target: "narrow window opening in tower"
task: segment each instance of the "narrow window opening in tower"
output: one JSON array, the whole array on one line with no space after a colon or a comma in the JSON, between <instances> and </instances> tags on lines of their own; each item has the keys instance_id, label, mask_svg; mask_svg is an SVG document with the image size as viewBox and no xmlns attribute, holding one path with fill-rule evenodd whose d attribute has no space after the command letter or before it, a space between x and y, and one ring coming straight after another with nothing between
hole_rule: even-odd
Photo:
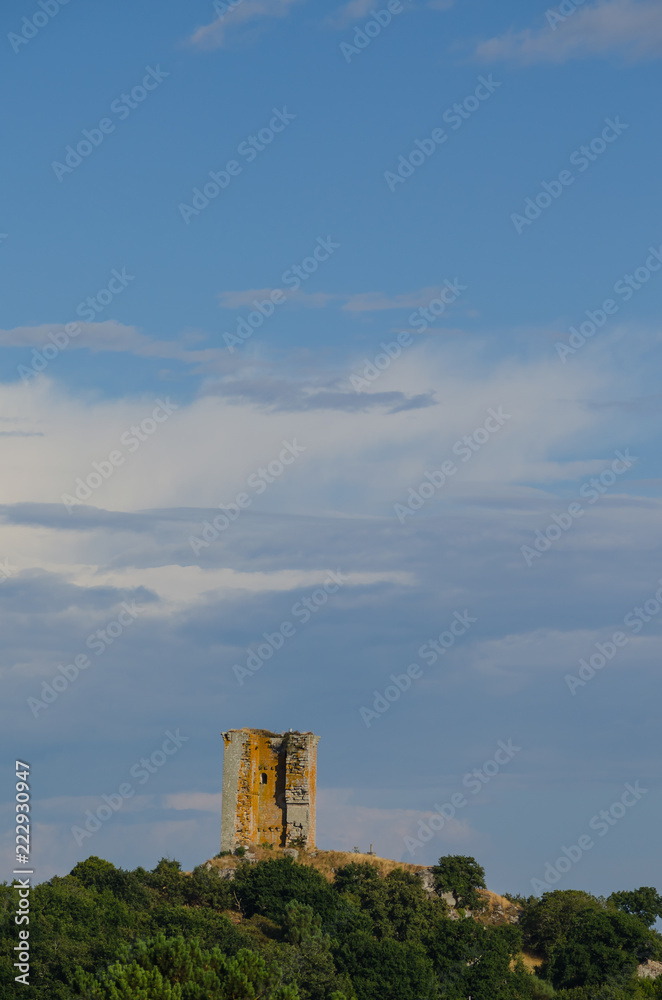
<instances>
[{"instance_id":1,"label":"narrow window opening in tower","mask_svg":"<svg viewBox=\"0 0 662 1000\"><path fill-rule=\"evenodd\" d=\"M264 772L262 772L261 775L261 782L262 784L266 784L267 782L267 774Z\"/></svg>"}]
</instances>

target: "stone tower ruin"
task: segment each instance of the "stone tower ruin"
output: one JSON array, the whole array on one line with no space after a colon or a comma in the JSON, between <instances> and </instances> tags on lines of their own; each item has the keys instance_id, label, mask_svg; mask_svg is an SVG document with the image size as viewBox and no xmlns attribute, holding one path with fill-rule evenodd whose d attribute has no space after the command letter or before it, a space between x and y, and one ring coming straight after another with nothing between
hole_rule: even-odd
<instances>
[{"instance_id":1,"label":"stone tower ruin","mask_svg":"<svg viewBox=\"0 0 662 1000\"><path fill-rule=\"evenodd\" d=\"M221 850L233 850L240 846L271 844L278 847L293 846L315 847L316 772L318 736L310 732L273 733L267 730L243 728L222 733L224 745L221 838Z\"/></svg>"}]
</instances>

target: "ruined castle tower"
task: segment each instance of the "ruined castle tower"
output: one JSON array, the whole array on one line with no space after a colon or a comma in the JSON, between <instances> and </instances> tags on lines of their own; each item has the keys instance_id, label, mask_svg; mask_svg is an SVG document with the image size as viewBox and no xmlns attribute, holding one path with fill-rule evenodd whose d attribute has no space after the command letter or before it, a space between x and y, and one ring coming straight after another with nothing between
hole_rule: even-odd
<instances>
[{"instance_id":1,"label":"ruined castle tower","mask_svg":"<svg viewBox=\"0 0 662 1000\"><path fill-rule=\"evenodd\" d=\"M224 744L221 836L221 850L233 850L239 846L270 844L281 847L297 844L312 848L315 843L316 772L318 736L310 732L273 733L266 730L243 728L222 733Z\"/></svg>"}]
</instances>

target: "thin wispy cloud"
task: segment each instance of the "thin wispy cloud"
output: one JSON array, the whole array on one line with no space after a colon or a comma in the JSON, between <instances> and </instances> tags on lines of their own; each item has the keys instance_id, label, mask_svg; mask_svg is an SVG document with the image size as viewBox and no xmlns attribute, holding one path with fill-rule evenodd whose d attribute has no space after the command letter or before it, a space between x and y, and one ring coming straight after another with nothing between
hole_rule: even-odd
<instances>
[{"instance_id":1,"label":"thin wispy cloud","mask_svg":"<svg viewBox=\"0 0 662 1000\"><path fill-rule=\"evenodd\" d=\"M286 301L308 308L322 308L339 297L331 293L319 292L308 293L301 290L293 291L271 288L256 288L244 290L228 291L220 293L218 297L221 308L230 309L239 309L245 307L255 308L255 300L260 301L269 298L274 291L281 291L286 297Z\"/></svg>"},{"instance_id":2,"label":"thin wispy cloud","mask_svg":"<svg viewBox=\"0 0 662 1000\"><path fill-rule=\"evenodd\" d=\"M343 311L352 313L375 312L412 308L427 306L431 300L439 296L440 286L428 286L421 289L392 296L379 291L350 294L344 294L321 292L290 291L281 289L263 288L224 291L218 295L220 308L236 310L234 309L257 308L257 303L269 298L274 291L281 291L286 297L282 304L288 303L307 308L322 309L332 304L339 305Z\"/></svg>"},{"instance_id":3,"label":"thin wispy cloud","mask_svg":"<svg viewBox=\"0 0 662 1000\"><path fill-rule=\"evenodd\" d=\"M332 303L342 303L341 308L345 311L354 313L393 310L426 306L431 300L439 295L440 288L436 286L429 286L418 290L391 296L379 291L353 294L338 294L323 292L285 291L286 301L309 308L323 308ZM229 309L256 308L256 301L267 299L277 289L267 288L253 288L255 289L224 291L218 295L221 308Z\"/></svg>"},{"instance_id":4,"label":"thin wispy cloud","mask_svg":"<svg viewBox=\"0 0 662 1000\"><path fill-rule=\"evenodd\" d=\"M400 309L405 308L414 308L426 305L439 294L439 288L435 286L430 286L419 290L390 297L382 292L370 292L357 294L350 297L343 306L343 310L351 312L367 312Z\"/></svg>"},{"instance_id":5,"label":"thin wispy cloud","mask_svg":"<svg viewBox=\"0 0 662 1000\"><path fill-rule=\"evenodd\" d=\"M125 353L144 358L165 359L198 366L206 366L224 370L236 368L236 363L223 348L201 346L204 335L196 333L185 333L173 340L159 340L142 333L135 327L125 325L115 321L106 321L97 323L84 322L71 324L51 323L0 330L0 347L15 347L42 349L54 344L59 345L54 365L59 364L60 354L75 350L87 350L93 353ZM28 352L21 364L29 371L34 359L32 353ZM33 375L45 369L34 368ZM51 368L47 371L51 376L55 369ZM71 333L72 325L77 332Z\"/></svg>"},{"instance_id":6,"label":"thin wispy cloud","mask_svg":"<svg viewBox=\"0 0 662 1000\"><path fill-rule=\"evenodd\" d=\"M510 30L504 34L482 42L476 47L475 56L485 62L505 60L525 65L540 63L563 63L571 59L618 54L631 61L656 58L662 54L662 7L657 0L605 0L585 8L576 7L568 14L560 14L557 7L549 10L542 26L536 29Z\"/></svg>"},{"instance_id":7,"label":"thin wispy cloud","mask_svg":"<svg viewBox=\"0 0 662 1000\"><path fill-rule=\"evenodd\" d=\"M374 12L376 5L374 0L348 0L350 1L339 8L327 18L326 23L329 28L341 29L354 22L367 17ZM429 9L443 11L449 10L454 4L454 0L428 0L426 5ZM402 6L407 7L406 0Z\"/></svg>"},{"instance_id":8,"label":"thin wispy cloud","mask_svg":"<svg viewBox=\"0 0 662 1000\"><path fill-rule=\"evenodd\" d=\"M205 390L205 395L219 396L231 401L255 405L268 411L290 413L318 410L332 410L350 413L363 413L373 410L384 410L389 413L437 405L437 401L433 392L425 392L409 394L398 390L364 393L359 393L342 386L339 379L299 381L266 377L260 378L246 378L209 384Z\"/></svg>"},{"instance_id":9,"label":"thin wispy cloud","mask_svg":"<svg viewBox=\"0 0 662 1000\"><path fill-rule=\"evenodd\" d=\"M189 39L189 44L200 49L212 50L223 46L226 42L226 37L228 33L248 24L274 18L284 18L288 16L292 7L300 0L240 0L234 7L227 5L230 9L207 24L196 29Z\"/></svg>"},{"instance_id":10,"label":"thin wispy cloud","mask_svg":"<svg viewBox=\"0 0 662 1000\"><path fill-rule=\"evenodd\" d=\"M329 27L340 29L353 22L367 16L375 6L373 0L350 0L329 17L326 22Z\"/></svg>"}]
</instances>

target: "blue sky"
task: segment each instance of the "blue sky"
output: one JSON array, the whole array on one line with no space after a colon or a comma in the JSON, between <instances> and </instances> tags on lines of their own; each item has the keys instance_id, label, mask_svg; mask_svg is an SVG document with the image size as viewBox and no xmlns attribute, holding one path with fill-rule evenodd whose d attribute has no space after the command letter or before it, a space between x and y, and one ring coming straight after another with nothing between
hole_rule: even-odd
<instances>
[{"instance_id":1,"label":"blue sky","mask_svg":"<svg viewBox=\"0 0 662 1000\"><path fill-rule=\"evenodd\" d=\"M35 776L36 872L45 879L93 853L128 868L175 856L189 868L217 852L220 834L221 730L246 726L319 732L318 842L324 848L374 847L381 855L430 864L446 852L476 855L492 889L523 893L632 785L646 789L557 885L599 892L662 883L657 833L662 815L659 779L660 519L659 396L662 221L659 205L659 101L662 12L654 0L602 0L549 8L471 0L391 3L365 3L312 5L301 0L243 0L221 17L211 2L89 5L73 0L45 18L26 0L3 11L6 156L0 217L4 314L0 334L0 430L4 460L0 500L0 601L6 754L29 759ZM509 740L520 749L412 855L411 838ZM127 781L135 791L94 834L77 843L71 830ZM175 731L188 738L141 785L130 770ZM237 668L286 621L296 630L250 677ZM459 617L467 624L434 663L421 652ZM590 657L606 660L583 684L568 681ZM341 574L337 591L323 590L331 572ZM7 797L7 859L13 837ZM57 675L61 692L43 701Z\"/></svg>"}]
</instances>

